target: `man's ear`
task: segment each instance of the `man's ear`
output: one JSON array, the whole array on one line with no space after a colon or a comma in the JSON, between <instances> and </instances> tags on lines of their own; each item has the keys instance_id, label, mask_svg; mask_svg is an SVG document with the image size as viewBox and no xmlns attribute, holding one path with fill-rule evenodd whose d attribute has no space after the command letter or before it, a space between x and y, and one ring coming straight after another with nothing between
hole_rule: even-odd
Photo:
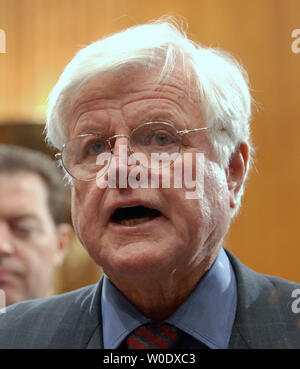
<instances>
[{"instance_id":1,"label":"man's ear","mask_svg":"<svg viewBox=\"0 0 300 369\"><path fill-rule=\"evenodd\" d=\"M71 244L71 239L73 234L73 230L70 224L66 223L62 223L57 226L58 246L58 248L56 254L55 263L57 267L61 265L63 262L69 250L70 242Z\"/></svg>"},{"instance_id":2,"label":"man's ear","mask_svg":"<svg viewBox=\"0 0 300 369\"><path fill-rule=\"evenodd\" d=\"M239 144L236 149L234 153L232 154L230 159L229 166L226 170L226 175L227 179L228 189L230 193L230 207L233 209L236 205L236 197L244 181L247 170L248 165L249 153L249 148L247 144L243 142L243 143Z\"/></svg>"}]
</instances>

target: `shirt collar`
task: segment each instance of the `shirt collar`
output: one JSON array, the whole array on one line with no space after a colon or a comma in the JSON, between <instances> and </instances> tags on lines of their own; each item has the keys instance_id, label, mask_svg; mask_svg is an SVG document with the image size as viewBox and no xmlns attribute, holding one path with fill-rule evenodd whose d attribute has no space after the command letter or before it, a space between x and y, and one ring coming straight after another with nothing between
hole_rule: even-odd
<instances>
[{"instance_id":1,"label":"shirt collar","mask_svg":"<svg viewBox=\"0 0 300 369\"><path fill-rule=\"evenodd\" d=\"M184 331L211 348L218 348L223 349L228 347L236 311L237 297L237 290L235 276L228 258L224 250L221 249L215 261L210 269L201 280L186 301L165 321ZM103 336L104 348L109 349L113 349L118 347L128 334L141 325L151 323L151 320L141 314L137 308L129 302L125 296L112 284L108 278L104 275L101 304L103 323Z\"/></svg>"}]
</instances>

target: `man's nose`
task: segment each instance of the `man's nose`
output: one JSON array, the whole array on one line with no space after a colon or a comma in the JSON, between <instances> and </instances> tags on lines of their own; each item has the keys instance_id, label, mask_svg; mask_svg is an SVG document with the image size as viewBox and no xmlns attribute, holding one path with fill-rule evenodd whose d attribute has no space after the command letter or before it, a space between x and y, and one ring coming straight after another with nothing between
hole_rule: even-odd
<instances>
[{"instance_id":1,"label":"man's nose","mask_svg":"<svg viewBox=\"0 0 300 369\"><path fill-rule=\"evenodd\" d=\"M121 136L116 138L113 149L113 153L116 161L116 165L118 169L122 169L123 167L128 165L129 149L129 137L127 136Z\"/></svg>"},{"instance_id":2,"label":"man's nose","mask_svg":"<svg viewBox=\"0 0 300 369\"><path fill-rule=\"evenodd\" d=\"M9 226L4 222L0 222L0 257L5 255L9 255L13 253L14 248L13 247Z\"/></svg>"},{"instance_id":3,"label":"man's nose","mask_svg":"<svg viewBox=\"0 0 300 369\"><path fill-rule=\"evenodd\" d=\"M128 188L128 181L129 167L132 165L128 163L129 155L130 157L129 142L129 137L124 135L116 137L112 150L113 154L112 160L108 169L108 173L107 174L108 178L108 182L110 186L120 188Z\"/></svg>"}]
</instances>

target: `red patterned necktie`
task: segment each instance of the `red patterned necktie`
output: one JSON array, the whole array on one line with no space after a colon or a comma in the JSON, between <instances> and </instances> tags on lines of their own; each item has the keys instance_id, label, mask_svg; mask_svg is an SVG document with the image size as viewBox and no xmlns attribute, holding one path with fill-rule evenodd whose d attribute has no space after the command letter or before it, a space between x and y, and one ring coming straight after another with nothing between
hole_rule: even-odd
<instances>
[{"instance_id":1,"label":"red patterned necktie","mask_svg":"<svg viewBox=\"0 0 300 369\"><path fill-rule=\"evenodd\" d=\"M127 338L126 341L127 347L130 349L170 349L175 348L178 342L179 338L179 330L171 325L165 324L156 324L154 325L148 325L142 326L133 331Z\"/></svg>"}]
</instances>

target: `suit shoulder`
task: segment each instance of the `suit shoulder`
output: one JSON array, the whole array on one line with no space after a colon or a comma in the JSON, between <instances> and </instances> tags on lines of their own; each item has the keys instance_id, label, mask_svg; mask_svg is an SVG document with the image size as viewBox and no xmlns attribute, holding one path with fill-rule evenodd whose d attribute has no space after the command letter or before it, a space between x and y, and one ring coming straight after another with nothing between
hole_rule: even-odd
<instances>
[{"instance_id":1,"label":"suit shoulder","mask_svg":"<svg viewBox=\"0 0 300 369\"><path fill-rule=\"evenodd\" d=\"M15 320L18 319L17 315L22 315L22 319L33 313L36 317L38 313L42 314L46 312L48 314L52 312L54 315L57 310L60 311L65 309L71 304L77 301L84 300L84 298L90 294L94 287L94 285L90 285L76 290L54 296L49 297L23 301L9 306L5 310L5 320L6 320L13 316Z\"/></svg>"},{"instance_id":2,"label":"suit shoulder","mask_svg":"<svg viewBox=\"0 0 300 369\"><path fill-rule=\"evenodd\" d=\"M231 338L231 347L239 347L236 343L240 336L243 338L243 342L249 348L299 348L300 338L298 307L298 302L300 294L300 284L274 276L258 273L242 264L238 259L229 253L229 257L234 270L237 282L238 301L234 333Z\"/></svg>"},{"instance_id":3,"label":"suit shoulder","mask_svg":"<svg viewBox=\"0 0 300 369\"><path fill-rule=\"evenodd\" d=\"M43 331L45 336L50 337L57 327L58 322L62 320L67 313L74 316L88 300L90 301L95 288L95 284L69 292L51 297L37 299L25 301L6 307L0 315L0 330L2 334L0 336L0 348L26 348L24 342L35 342L35 344L41 343L41 347L45 347L46 343L36 338L38 336L43 336Z\"/></svg>"},{"instance_id":4,"label":"suit shoulder","mask_svg":"<svg viewBox=\"0 0 300 369\"><path fill-rule=\"evenodd\" d=\"M252 287L263 288L279 288L283 291L289 292L293 289L297 289L300 288L300 284L296 282L275 276L261 273L255 271L251 269L245 265L239 260L230 252L227 249L226 252L229 257L232 266L238 279L243 281L247 285L251 284Z\"/></svg>"}]
</instances>

